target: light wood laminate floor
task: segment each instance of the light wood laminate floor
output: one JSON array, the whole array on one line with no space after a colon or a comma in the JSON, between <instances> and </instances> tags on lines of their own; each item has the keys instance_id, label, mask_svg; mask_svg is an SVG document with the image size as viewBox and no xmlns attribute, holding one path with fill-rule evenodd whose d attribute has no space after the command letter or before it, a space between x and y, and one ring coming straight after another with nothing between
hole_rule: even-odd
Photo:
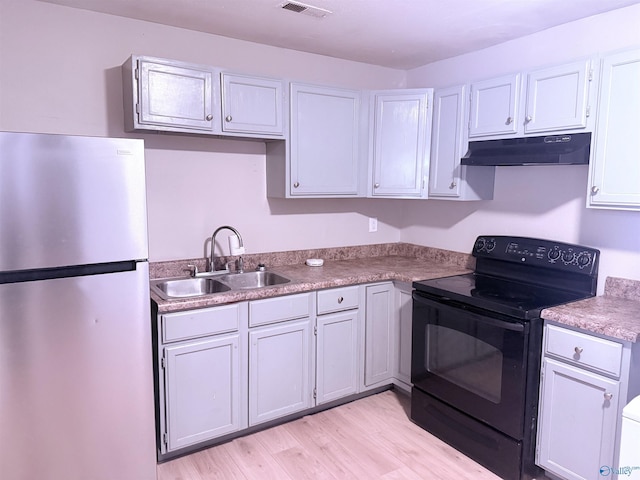
<instances>
[{"instance_id":1,"label":"light wood laminate floor","mask_svg":"<svg viewBox=\"0 0 640 480\"><path fill-rule=\"evenodd\" d=\"M475 480L500 480L498 477L414 424L409 419L409 398L404 394L390 390L253 434L162 464L158 466L158 480L252 479L269 480L337 479L434 480L440 479Z\"/></svg>"}]
</instances>

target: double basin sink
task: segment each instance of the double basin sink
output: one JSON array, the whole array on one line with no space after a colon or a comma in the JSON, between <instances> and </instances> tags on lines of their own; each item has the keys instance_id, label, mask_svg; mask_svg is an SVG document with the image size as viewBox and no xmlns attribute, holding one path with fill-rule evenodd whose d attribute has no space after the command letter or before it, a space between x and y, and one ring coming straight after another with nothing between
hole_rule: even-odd
<instances>
[{"instance_id":1,"label":"double basin sink","mask_svg":"<svg viewBox=\"0 0 640 480\"><path fill-rule=\"evenodd\" d=\"M290 279L273 272L263 271L254 272L207 275L184 278L185 277L154 280L150 282L150 288L162 298L168 300L178 298L194 297L237 290L243 290L284 284L289 283Z\"/></svg>"}]
</instances>

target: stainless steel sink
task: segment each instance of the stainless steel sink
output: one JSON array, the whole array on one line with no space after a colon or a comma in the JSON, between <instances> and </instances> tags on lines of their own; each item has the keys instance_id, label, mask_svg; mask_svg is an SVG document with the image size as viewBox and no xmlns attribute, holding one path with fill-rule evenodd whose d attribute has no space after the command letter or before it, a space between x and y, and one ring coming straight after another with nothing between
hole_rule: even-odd
<instances>
[{"instance_id":1,"label":"stainless steel sink","mask_svg":"<svg viewBox=\"0 0 640 480\"><path fill-rule=\"evenodd\" d=\"M254 271L256 272L237 273L224 275L219 278L219 281L227 285L233 290L258 288L284 284L290 282L290 279L273 272L263 271Z\"/></svg>"},{"instance_id":2,"label":"stainless steel sink","mask_svg":"<svg viewBox=\"0 0 640 480\"><path fill-rule=\"evenodd\" d=\"M216 279L203 277L204 278L182 278L155 280L150 282L151 289L160 295L163 299L192 297L206 295L228 291L232 288Z\"/></svg>"},{"instance_id":3,"label":"stainless steel sink","mask_svg":"<svg viewBox=\"0 0 640 480\"><path fill-rule=\"evenodd\" d=\"M175 278L152 280L149 287L163 299L195 297L236 290L252 289L289 283L290 279L272 272L262 271L216 275L215 277L209 276L182 278Z\"/></svg>"}]
</instances>

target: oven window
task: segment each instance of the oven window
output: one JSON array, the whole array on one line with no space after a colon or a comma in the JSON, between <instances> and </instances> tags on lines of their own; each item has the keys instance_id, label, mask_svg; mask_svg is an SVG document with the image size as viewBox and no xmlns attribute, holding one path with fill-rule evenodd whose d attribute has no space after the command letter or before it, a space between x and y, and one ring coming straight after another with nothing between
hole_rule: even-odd
<instances>
[{"instance_id":1,"label":"oven window","mask_svg":"<svg viewBox=\"0 0 640 480\"><path fill-rule=\"evenodd\" d=\"M501 399L502 383L503 357L502 352L492 345L484 342L480 339L465 333L439 325L428 324L427 329L427 366L428 371L496 404L500 403Z\"/></svg>"}]
</instances>

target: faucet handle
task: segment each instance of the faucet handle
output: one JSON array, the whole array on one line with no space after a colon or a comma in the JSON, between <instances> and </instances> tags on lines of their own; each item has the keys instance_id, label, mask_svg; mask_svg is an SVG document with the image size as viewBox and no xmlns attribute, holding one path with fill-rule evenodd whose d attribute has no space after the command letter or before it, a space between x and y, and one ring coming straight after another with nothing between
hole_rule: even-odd
<instances>
[{"instance_id":1,"label":"faucet handle","mask_svg":"<svg viewBox=\"0 0 640 480\"><path fill-rule=\"evenodd\" d=\"M263 263L259 263L256 268L256 271L265 271L266 269L266 265Z\"/></svg>"},{"instance_id":2,"label":"faucet handle","mask_svg":"<svg viewBox=\"0 0 640 480\"><path fill-rule=\"evenodd\" d=\"M196 277L198 274L199 273L197 265L192 264L188 264L187 266L191 277Z\"/></svg>"}]
</instances>

